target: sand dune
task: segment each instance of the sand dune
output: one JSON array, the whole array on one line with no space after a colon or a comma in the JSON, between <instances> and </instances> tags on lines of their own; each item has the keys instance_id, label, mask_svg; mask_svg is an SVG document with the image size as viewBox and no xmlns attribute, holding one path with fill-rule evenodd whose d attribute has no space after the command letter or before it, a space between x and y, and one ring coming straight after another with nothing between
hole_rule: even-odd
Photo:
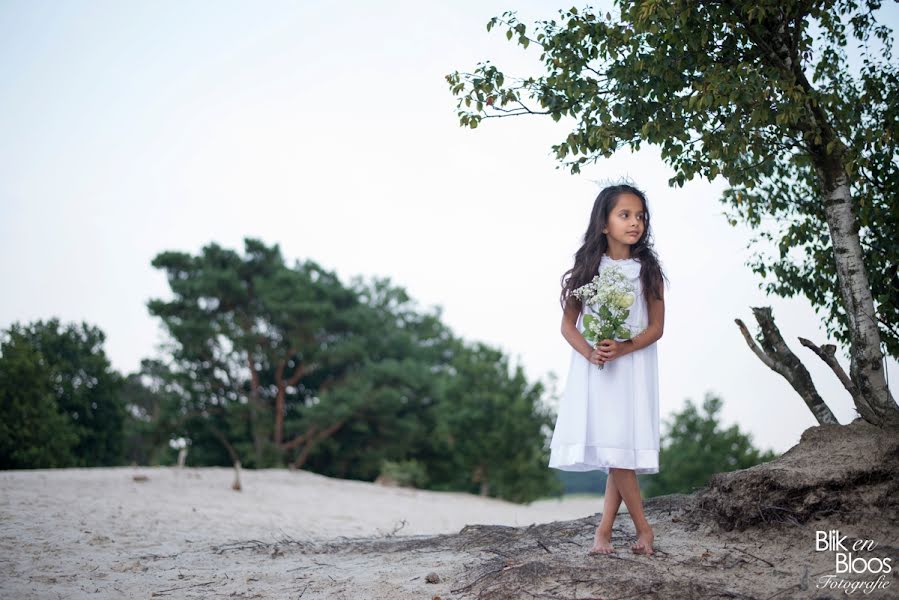
<instances>
[{"instance_id":1,"label":"sand dune","mask_svg":"<svg viewBox=\"0 0 899 600\"><path fill-rule=\"evenodd\" d=\"M243 491L230 490L234 471L228 468L157 468L125 467L113 468L0 471L0 595L5 598L63 598L147 596L153 592L185 598L189 588L166 593L172 574L162 578L150 562L155 558L167 557L184 572L186 579L230 571L227 559L213 562L209 550L252 539L266 543L278 540L323 541L349 537L405 536L459 532L465 525L482 524L518 526L578 518L601 512L601 497L538 501L526 506L474 495L386 487L365 482L334 479L308 472L277 469L242 472ZM259 565L260 574L251 587L263 597L280 597L279 588L263 585L262 580L290 582L283 563L270 562ZM195 590L198 598L210 593L202 587ZM147 481L133 480L143 474Z\"/></svg>"},{"instance_id":2,"label":"sand dune","mask_svg":"<svg viewBox=\"0 0 899 600\"><path fill-rule=\"evenodd\" d=\"M617 518L612 534L615 555L588 555L602 507L599 498L539 502L526 507L464 494L398 489L286 470L245 471L242 492L231 491L231 469L83 469L0 472L0 598L196 598L452 600L512 600L540 598L744 598L837 598L852 590L870 598L896 598L899 570L894 568L899 516L899 428L878 428L859 420L847 425L823 425L806 429L798 444L773 461L742 470L714 475L706 486L691 494L671 494L646 500L644 509L656 535L653 557L632 554L627 550L637 534L629 517ZM845 552L817 548L822 533L850 540L861 566L848 575L838 568Z\"/></svg>"}]
</instances>

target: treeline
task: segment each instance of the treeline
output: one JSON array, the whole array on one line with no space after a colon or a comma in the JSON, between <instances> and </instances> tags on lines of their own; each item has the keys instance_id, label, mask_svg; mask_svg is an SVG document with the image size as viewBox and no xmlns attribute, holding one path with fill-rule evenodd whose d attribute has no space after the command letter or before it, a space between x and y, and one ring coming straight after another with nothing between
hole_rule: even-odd
<instances>
[{"instance_id":1,"label":"treeline","mask_svg":"<svg viewBox=\"0 0 899 600\"><path fill-rule=\"evenodd\" d=\"M304 468L329 476L366 480L383 476L435 490L459 490L524 502L562 490L554 472L548 468L548 434L555 419L543 403L544 385L527 381L521 365L512 368L503 352L481 343L468 343L455 336L441 320L439 308L429 313L416 310L405 291L384 280L342 282L311 260L287 266L277 245L270 247L255 239L246 239L244 255L212 243L195 256L180 252L162 252L151 263L167 275L172 298L148 301L149 314L159 318L169 336L160 358L144 359L138 372L123 376L112 369L103 349L104 333L92 325L64 325L54 319L10 326L0 345L0 468L90 467L131 464L168 465L178 460L174 439L188 443L190 464Z\"/></svg>"},{"instance_id":2,"label":"treeline","mask_svg":"<svg viewBox=\"0 0 899 600\"><path fill-rule=\"evenodd\" d=\"M605 476L597 473L564 473L548 468L548 443L555 417L544 397L549 393L540 382L534 383L498 349L458 339L441 321L439 307L432 314L416 311L405 291L382 279L367 283L356 277L347 285L312 261L286 265L278 247L247 238L243 255L210 243L196 256L178 252L162 252L151 263L166 273L172 298L148 301L149 313L159 318L169 336L158 357L144 359L138 372L122 375L112 368L104 350L105 333L90 324L61 324L58 319L11 325L0 337L0 469L176 464L179 443L188 447L189 465L200 466L286 467L307 469L329 476L370 481L379 477L422 488L471 492L521 502L572 491L603 492ZM732 428L722 431L716 421L721 399L708 397L701 415L691 403L672 419L663 435L659 474L644 477L644 496L693 491L714 473L747 467L775 456L754 450L748 436Z\"/></svg>"}]
</instances>

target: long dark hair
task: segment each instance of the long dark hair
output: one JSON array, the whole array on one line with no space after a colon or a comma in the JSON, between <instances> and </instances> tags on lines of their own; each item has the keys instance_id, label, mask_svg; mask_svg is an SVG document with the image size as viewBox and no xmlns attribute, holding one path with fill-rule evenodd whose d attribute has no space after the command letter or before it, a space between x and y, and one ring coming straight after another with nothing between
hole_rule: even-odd
<instances>
[{"instance_id":1,"label":"long dark hair","mask_svg":"<svg viewBox=\"0 0 899 600\"><path fill-rule=\"evenodd\" d=\"M601 259L608 249L608 237L603 231L620 194L629 192L640 198L644 214L644 232L638 241L631 246L631 257L636 259L641 263L640 276L644 297L648 307L650 298L662 299L661 292L664 274L653 246L651 222L645 194L637 188L627 184L619 184L606 187L600 191L594 202L587 230L584 236L582 245L574 255L574 266L563 274L560 300L563 310L569 300L580 304L580 299L572 295L573 290L590 282L597 273Z\"/></svg>"}]
</instances>

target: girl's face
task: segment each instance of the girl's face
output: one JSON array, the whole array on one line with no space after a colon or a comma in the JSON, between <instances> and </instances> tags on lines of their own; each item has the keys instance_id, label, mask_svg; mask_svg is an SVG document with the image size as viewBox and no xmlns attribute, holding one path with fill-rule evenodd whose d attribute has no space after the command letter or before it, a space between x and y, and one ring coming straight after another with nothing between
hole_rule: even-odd
<instances>
[{"instance_id":1,"label":"girl's face","mask_svg":"<svg viewBox=\"0 0 899 600\"><path fill-rule=\"evenodd\" d=\"M604 233L612 240L626 246L634 245L642 236L645 230L643 205L639 197L631 193L621 193L617 197L610 212Z\"/></svg>"}]
</instances>

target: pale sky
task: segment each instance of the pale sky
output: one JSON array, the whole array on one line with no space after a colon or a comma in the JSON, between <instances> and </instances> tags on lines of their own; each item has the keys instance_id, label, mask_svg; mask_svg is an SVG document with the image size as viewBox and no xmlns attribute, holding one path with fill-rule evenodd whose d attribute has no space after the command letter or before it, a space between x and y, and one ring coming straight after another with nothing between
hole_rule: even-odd
<instances>
[{"instance_id":1,"label":"pale sky","mask_svg":"<svg viewBox=\"0 0 899 600\"><path fill-rule=\"evenodd\" d=\"M460 127L444 75L454 70L469 71L488 58L510 77L540 74L538 46L525 50L506 40L503 28L486 33L487 20L515 8L524 22L555 18L572 3L470 1L438 4L414 2L235 2L7 1L0 2L0 130L0 266L5 284L0 300L0 326L52 317L97 325L107 334L106 352L119 372L136 371L142 358L156 356L162 328L146 309L148 299L170 297L164 274L149 265L155 255L168 249L195 253L213 241L242 252L247 235L280 245L288 263L309 258L336 272L346 284L353 275L387 277L407 290L423 310L442 305L444 319L459 336L499 346L535 380L556 374L561 394L572 350L560 333L559 282L581 240L600 181L629 176L648 196L657 249L668 277L665 332L658 343L662 418L713 391L723 397L722 426L738 425L760 448L787 451L816 420L787 382L762 364L748 348L733 320L738 317L756 332L750 306L770 305L784 337L809 370L820 393L843 424L855 416L851 399L825 364L797 342L797 335L828 344L823 327L806 299L766 297L748 266L750 230L728 226L718 199L727 183L691 181L681 189L666 187L673 171L662 163L657 147L623 151L572 176L555 161L549 146L565 139L574 121L527 117L485 120L476 131ZM887 373L894 382L899 370L891 359ZM887 23L895 28L896 10L891 6Z\"/></svg>"}]
</instances>

